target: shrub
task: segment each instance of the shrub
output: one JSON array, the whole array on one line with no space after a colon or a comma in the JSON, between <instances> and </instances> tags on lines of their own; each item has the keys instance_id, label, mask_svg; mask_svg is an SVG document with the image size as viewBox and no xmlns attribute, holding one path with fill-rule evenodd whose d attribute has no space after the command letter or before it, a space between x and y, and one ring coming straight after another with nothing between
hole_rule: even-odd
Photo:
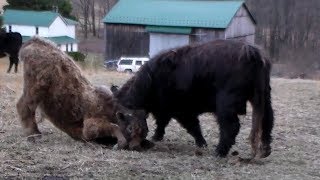
<instances>
[{"instance_id":1,"label":"shrub","mask_svg":"<svg viewBox=\"0 0 320 180\"><path fill-rule=\"evenodd\" d=\"M68 55L73 58L74 61L84 62L86 57L83 53L79 52L68 52Z\"/></svg>"}]
</instances>

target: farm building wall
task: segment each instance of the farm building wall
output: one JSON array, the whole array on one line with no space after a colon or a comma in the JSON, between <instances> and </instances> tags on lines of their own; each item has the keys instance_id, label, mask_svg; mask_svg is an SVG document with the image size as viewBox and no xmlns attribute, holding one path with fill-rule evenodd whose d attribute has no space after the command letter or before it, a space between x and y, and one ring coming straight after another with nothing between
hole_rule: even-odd
<instances>
[{"instance_id":1,"label":"farm building wall","mask_svg":"<svg viewBox=\"0 0 320 180\"><path fill-rule=\"evenodd\" d=\"M241 40L254 44L255 32L255 25L249 14L247 10L244 6L241 6L234 17L231 21L227 29L226 28L225 38L228 39L234 39Z\"/></svg>"},{"instance_id":2,"label":"farm building wall","mask_svg":"<svg viewBox=\"0 0 320 180\"><path fill-rule=\"evenodd\" d=\"M10 25L6 24L5 27L6 27L6 31L9 32L9 26L11 26L11 31L14 32L18 32L23 36L32 36L36 35L36 26L20 25ZM47 37L49 33L49 28L47 27L38 27L39 36Z\"/></svg>"},{"instance_id":3,"label":"farm building wall","mask_svg":"<svg viewBox=\"0 0 320 180\"><path fill-rule=\"evenodd\" d=\"M60 49L61 50L67 52L77 52L78 50L78 44L76 43L71 43L67 44L58 44L58 46Z\"/></svg>"},{"instance_id":4,"label":"farm building wall","mask_svg":"<svg viewBox=\"0 0 320 180\"><path fill-rule=\"evenodd\" d=\"M149 52L149 33L145 31L145 26L135 25L110 24L105 24L105 40L106 44L105 51L105 59L107 60L118 59L122 56L148 56Z\"/></svg>"},{"instance_id":5,"label":"farm building wall","mask_svg":"<svg viewBox=\"0 0 320 180\"><path fill-rule=\"evenodd\" d=\"M67 26L63 20L58 16L53 22L50 26L49 29L49 31L48 36L50 37L63 36L67 36L72 37L72 34L69 34L69 31Z\"/></svg>"},{"instance_id":6,"label":"farm building wall","mask_svg":"<svg viewBox=\"0 0 320 180\"><path fill-rule=\"evenodd\" d=\"M76 35L75 32L76 32L75 28L76 30L75 25L67 25L67 27L68 33L67 33L69 37L76 39Z\"/></svg>"},{"instance_id":7,"label":"farm building wall","mask_svg":"<svg viewBox=\"0 0 320 180\"><path fill-rule=\"evenodd\" d=\"M152 57L153 57L160 52L170 49L183 46L189 44L189 35L174 34L156 33L150 33L150 43L149 56Z\"/></svg>"},{"instance_id":8,"label":"farm building wall","mask_svg":"<svg viewBox=\"0 0 320 180\"><path fill-rule=\"evenodd\" d=\"M214 40L221 39L225 39L225 33L224 29L216 29L198 28L194 28L193 31L192 35L190 37L190 42L191 44L198 43L202 43Z\"/></svg>"}]
</instances>

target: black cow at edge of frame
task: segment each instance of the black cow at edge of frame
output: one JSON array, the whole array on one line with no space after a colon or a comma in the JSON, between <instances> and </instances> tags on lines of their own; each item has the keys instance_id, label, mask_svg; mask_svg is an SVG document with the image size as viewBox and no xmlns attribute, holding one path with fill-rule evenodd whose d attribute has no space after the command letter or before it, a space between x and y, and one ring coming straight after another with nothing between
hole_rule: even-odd
<instances>
[{"instance_id":1,"label":"black cow at edge of frame","mask_svg":"<svg viewBox=\"0 0 320 180\"><path fill-rule=\"evenodd\" d=\"M272 138L271 134L274 121L274 117L271 102L270 72L271 68L271 62L264 56L258 48L240 41L224 40L218 40L202 44L194 45L190 45L160 53L140 68L141 69L118 90L113 89L115 95L124 106L133 109L144 109L148 112L153 114L156 122L156 128L153 140L158 141L162 140L165 133L165 128L173 117L194 137L196 145L199 147L207 146L206 140L203 137L199 123L198 117L201 113L210 112L216 114L220 132L220 139L215 154L220 157L224 157L228 154L231 147L235 144L235 140L240 128L238 115L242 115L246 114L246 105L248 100L253 107L252 120L252 127L250 135L250 141L253 153L253 157L264 158L271 154L271 145Z\"/></svg>"},{"instance_id":2,"label":"black cow at edge of frame","mask_svg":"<svg viewBox=\"0 0 320 180\"><path fill-rule=\"evenodd\" d=\"M6 56L5 55L6 52L9 56L10 64L8 69L7 71L9 74L11 70L13 65L15 65L15 72L16 74L18 70L19 56L18 58L19 51L22 45L22 37L20 33L16 32L11 32L5 33L7 32L1 32L0 35L0 56L2 57Z\"/></svg>"}]
</instances>

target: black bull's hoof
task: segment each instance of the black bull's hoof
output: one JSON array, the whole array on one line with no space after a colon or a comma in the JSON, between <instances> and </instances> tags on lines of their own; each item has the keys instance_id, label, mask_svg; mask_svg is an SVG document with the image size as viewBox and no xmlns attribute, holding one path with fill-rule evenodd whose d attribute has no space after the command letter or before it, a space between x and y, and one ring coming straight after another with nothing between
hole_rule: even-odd
<instances>
[{"instance_id":1,"label":"black bull's hoof","mask_svg":"<svg viewBox=\"0 0 320 180\"><path fill-rule=\"evenodd\" d=\"M152 142L146 139L144 139L140 144L140 146L130 148L132 149L130 150L141 151L142 151L150 149L156 145Z\"/></svg>"},{"instance_id":2,"label":"black bull's hoof","mask_svg":"<svg viewBox=\"0 0 320 180\"><path fill-rule=\"evenodd\" d=\"M113 150L118 150L123 149L127 150L140 151L144 151L150 149L156 145L152 142L146 139L144 139L140 144L140 146L136 146L131 148L128 147L130 146L125 146L124 148L120 148L119 149L118 144L114 145Z\"/></svg>"}]
</instances>

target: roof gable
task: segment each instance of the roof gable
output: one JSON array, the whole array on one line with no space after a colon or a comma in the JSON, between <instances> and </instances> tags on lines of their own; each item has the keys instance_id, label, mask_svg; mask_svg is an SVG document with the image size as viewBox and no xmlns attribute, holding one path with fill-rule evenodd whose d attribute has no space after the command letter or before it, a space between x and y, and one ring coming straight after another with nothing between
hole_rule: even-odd
<instances>
[{"instance_id":1,"label":"roof gable","mask_svg":"<svg viewBox=\"0 0 320 180\"><path fill-rule=\"evenodd\" d=\"M50 11L35 11L15 10L9 9L4 12L3 18L4 16L4 24L26 25L32 26L36 26L49 27L54 21L57 17L59 17L63 20L65 24L70 25L74 25L78 22L63 17L58 13L57 13Z\"/></svg>"},{"instance_id":2,"label":"roof gable","mask_svg":"<svg viewBox=\"0 0 320 180\"><path fill-rule=\"evenodd\" d=\"M243 1L220 1L198 0L120 0L104 18L104 23L113 23L136 24L148 25L165 26L201 27L208 28L226 28L237 11L244 3Z\"/></svg>"},{"instance_id":3,"label":"roof gable","mask_svg":"<svg viewBox=\"0 0 320 180\"><path fill-rule=\"evenodd\" d=\"M71 19L65 18L64 19L67 25L76 25L79 23L76 21Z\"/></svg>"}]
</instances>

